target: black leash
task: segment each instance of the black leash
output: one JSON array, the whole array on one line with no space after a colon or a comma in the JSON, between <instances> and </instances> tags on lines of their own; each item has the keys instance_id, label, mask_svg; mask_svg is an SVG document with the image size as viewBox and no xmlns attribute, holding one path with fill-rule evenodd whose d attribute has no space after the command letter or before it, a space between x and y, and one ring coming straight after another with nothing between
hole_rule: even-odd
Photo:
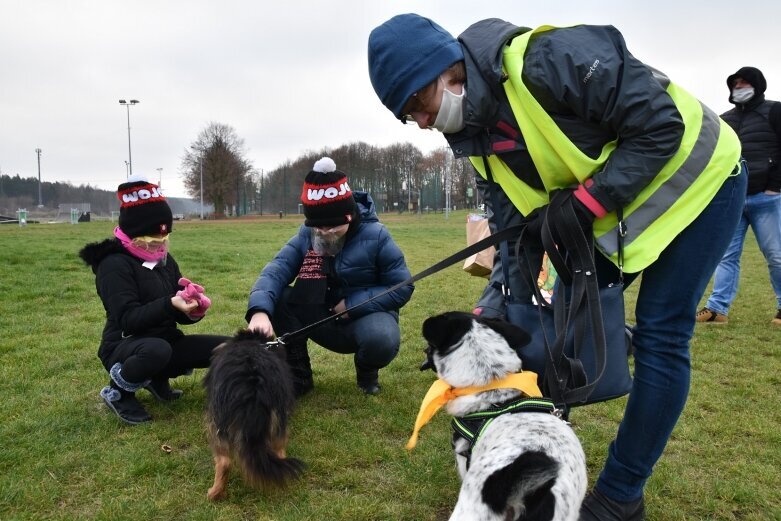
<instances>
[{"instance_id":1,"label":"black leash","mask_svg":"<svg viewBox=\"0 0 781 521\"><path fill-rule=\"evenodd\" d=\"M556 339L552 342L543 334L547 353L544 388L548 395L558 404L571 404L584 403L598 384L605 371L607 359L607 345L595 261L594 238L590 230L583 229L577 216L572 195L562 192L552 197L542 216L541 241L561 281L553 304ZM596 375L590 383L583 365L579 357L579 346L585 337L587 323L593 336ZM619 283L623 284L623 244L625 232L622 209L618 207L618 253ZM571 357L565 355L564 351L570 329L575 347ZM538 288L534 287L535 297L542 307L546 307ZM559 219L553 222L547 217L551 214L560 215Z\"/></svg>"},{"instance_id":2,"label":"black leash","mask_svg":"<svg viewBox=\"0 0 781 521\"><path fill-rule=\"evenodd\" d=\"M394 291L406 285L414 283L451 265L500 242L516 236L522 229L524 225L517 225L506 228L483 239L453 254L411 277L360 303L292 332L286 333L277 338L276 343L284 345L289 340L336 319L365 304Z\"/></svg>"},{"instance_id":3,"label":"black leash","mask_svg":"<svg viewBox=\"0 0 781 521\"><path fill-rule=\"evenodd\" d=\"M536 300L546 356L542 390L559 408L574 403L585 402L600 380L606 367L606 342L594 258L594 239L591 233L585 233L576 214L571 194L565 198L563 192L558 196L553 196L537 217L541 222L539 238L526 238L528 223L515 226L520 232L515 245L515 255L523 278L529 272L528 284L531 288ZM557 272L561 283L559 287L561 294L557 295L552 306L543 298L536 281L542 259L528 254L533 242L538 240ZM590 324L595 346L596 377L590 383L580 358L578 346L586 333L584 320ZM497 192L497 185L493 178L487 156L482 157L496 218L503 227L503 218ZM516 301L509 289L509 268L510 256L506 242L500 245L504 280L503 293L507 304ZM541 308L553 308L556 337L549 340L544 323ZM619 268L623 282L623 236L625 232L621 211L619 207ZM570 329L576 346L572 357L565 356L564 351ZM563 215L561 222L553 223L547 217L551 214ZM520 265L522 257L526 263L525 269Z\"/></svg>"}]
</instances>

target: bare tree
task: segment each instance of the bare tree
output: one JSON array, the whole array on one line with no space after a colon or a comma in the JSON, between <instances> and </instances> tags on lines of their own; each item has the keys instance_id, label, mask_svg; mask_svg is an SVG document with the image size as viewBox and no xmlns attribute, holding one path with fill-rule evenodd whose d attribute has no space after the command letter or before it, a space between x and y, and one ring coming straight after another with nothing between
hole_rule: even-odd
<instances>
[{"instance_id":1,"label":"bare tree","mask_svg":"<svg viewBox=\"0 0 781 521\"><path fill-rule=\"evenodd\" d=\"M217 215L224 215L225 209L231 207L238 210L242 198L241 189L247 185L247 179L253 169L251 164L245 157L244 143L231 126L211 121L185 152L181 166L181 172L187 192L194 197L200 197L202 187L204 200L213 204ZM201 167L203 175L201 180Z\"/></svg>"}]
</instances>

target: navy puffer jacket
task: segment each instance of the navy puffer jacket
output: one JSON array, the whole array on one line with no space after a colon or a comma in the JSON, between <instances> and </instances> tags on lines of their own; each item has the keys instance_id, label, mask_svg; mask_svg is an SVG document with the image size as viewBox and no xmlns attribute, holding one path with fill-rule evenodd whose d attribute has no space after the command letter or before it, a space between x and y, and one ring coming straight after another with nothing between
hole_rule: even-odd
<instances>
[{"instance_id":1,"label":"navy puffer jacket","mask_svg":"<svg viewBox=\"0 0 781 521\"><path fill-rule=\"evenodd\" d=\"M373 200L366 192L353 192L360 214L360 222L356 230L350 232L342 250L335 258L335 271L340 283L340 287L347 309L362 302L411 277L403 254L384 225L379 222ZM254 313L261 311L273 317L276 303L283 290L296 279L306 254L312 247L311 238L311 228L302 225L297 234L286 243L270 263L265 266L250 293L247 317L248 322ZM350 318L357 318L377 311L397 311L410 300L414 288L411 283L349 312Z\"/></svg>"}]
</instances>

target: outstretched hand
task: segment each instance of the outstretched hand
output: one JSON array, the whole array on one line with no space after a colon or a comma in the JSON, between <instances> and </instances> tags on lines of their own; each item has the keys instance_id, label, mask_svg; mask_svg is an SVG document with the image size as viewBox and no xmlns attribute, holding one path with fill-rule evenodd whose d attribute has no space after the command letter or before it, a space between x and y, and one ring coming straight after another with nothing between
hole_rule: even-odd
<instances>
[{"instance_id":1,"label":"outstretched hand","mask_svg":"<svg viewBox=\"0 0 781 521\"><path fill-rule=\"evenodd\" d=\"M195 307L186 313L192 318L203 318L211 305L211 300L205 295L203 287L190 281L188 278L181 277L178 282L184 289L177 292L176 296L180 297L185 301L189 303L195 303Z\"/></svg>"},{"instance_id":2,"label":"outstretched hand","mask_svg":"<svg viewBox=\"0 0 781 521\"><path fill-rule=\"evenodd\" d=\"M253 314L248 325L248 329L256 332L269 338L274 338L274 331L268 315L264 312L258 312Z\"/></svg>"},{"instance_id":3,"label":"outstretched hand","mask_svg":"<svg viewBox=\"0 0 781 521\"><path fill-rule=\"evenodd\" d=\"M198 306L198 302L194 300L188 301L178 294L171 297L171 302L174 308L183 313L190 315Z\"/></svg>"}]
</instances>

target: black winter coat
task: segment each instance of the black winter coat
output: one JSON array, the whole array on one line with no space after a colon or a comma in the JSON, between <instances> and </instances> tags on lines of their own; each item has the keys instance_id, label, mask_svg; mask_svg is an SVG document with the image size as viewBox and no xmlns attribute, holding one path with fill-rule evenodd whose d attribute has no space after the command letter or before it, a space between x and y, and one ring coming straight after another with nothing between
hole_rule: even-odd
<instances>
[{"instance_id":1,"label":"black winter coat","mask_svg":"<svg viewBox=\"0 0 781 521\"><path fill-rule=\"evenodd\" d=\"M101 299L106 313L106 321L98 354L105 367L113 349L125 338L132 336L145 336L162 338L170 342L182 337L183 333L177 328L177 324L191 324L197 322L172 306L171 299L182 288L178 284L181 274L178 265L172 256L168 255L165 265L158 265L153 269L145 268L141 260L128 253L117 239L113 238L86 245L78 254L96 275L95 281L97 293Z\"/></svg>"},{"instance_id":2,"label":"black winter coat","mask_svg":"<svg viewBox=\"0 0 781 521\"><path fill-rule=\"evenodd\" d=\"M748 179L747 194L751 195L767 190L775 192L781 191L781 110L781 102L765 100L766 81L761 71L754 67L743 67L727 78L727 86L731 91L735 78L740 77L755 88L755 96L744 104L735 102L731 93L728 101L736 106L721 116L738 134L742 147L742 155L746 159L748 168Z\"/></svg>"}]
</instances>

